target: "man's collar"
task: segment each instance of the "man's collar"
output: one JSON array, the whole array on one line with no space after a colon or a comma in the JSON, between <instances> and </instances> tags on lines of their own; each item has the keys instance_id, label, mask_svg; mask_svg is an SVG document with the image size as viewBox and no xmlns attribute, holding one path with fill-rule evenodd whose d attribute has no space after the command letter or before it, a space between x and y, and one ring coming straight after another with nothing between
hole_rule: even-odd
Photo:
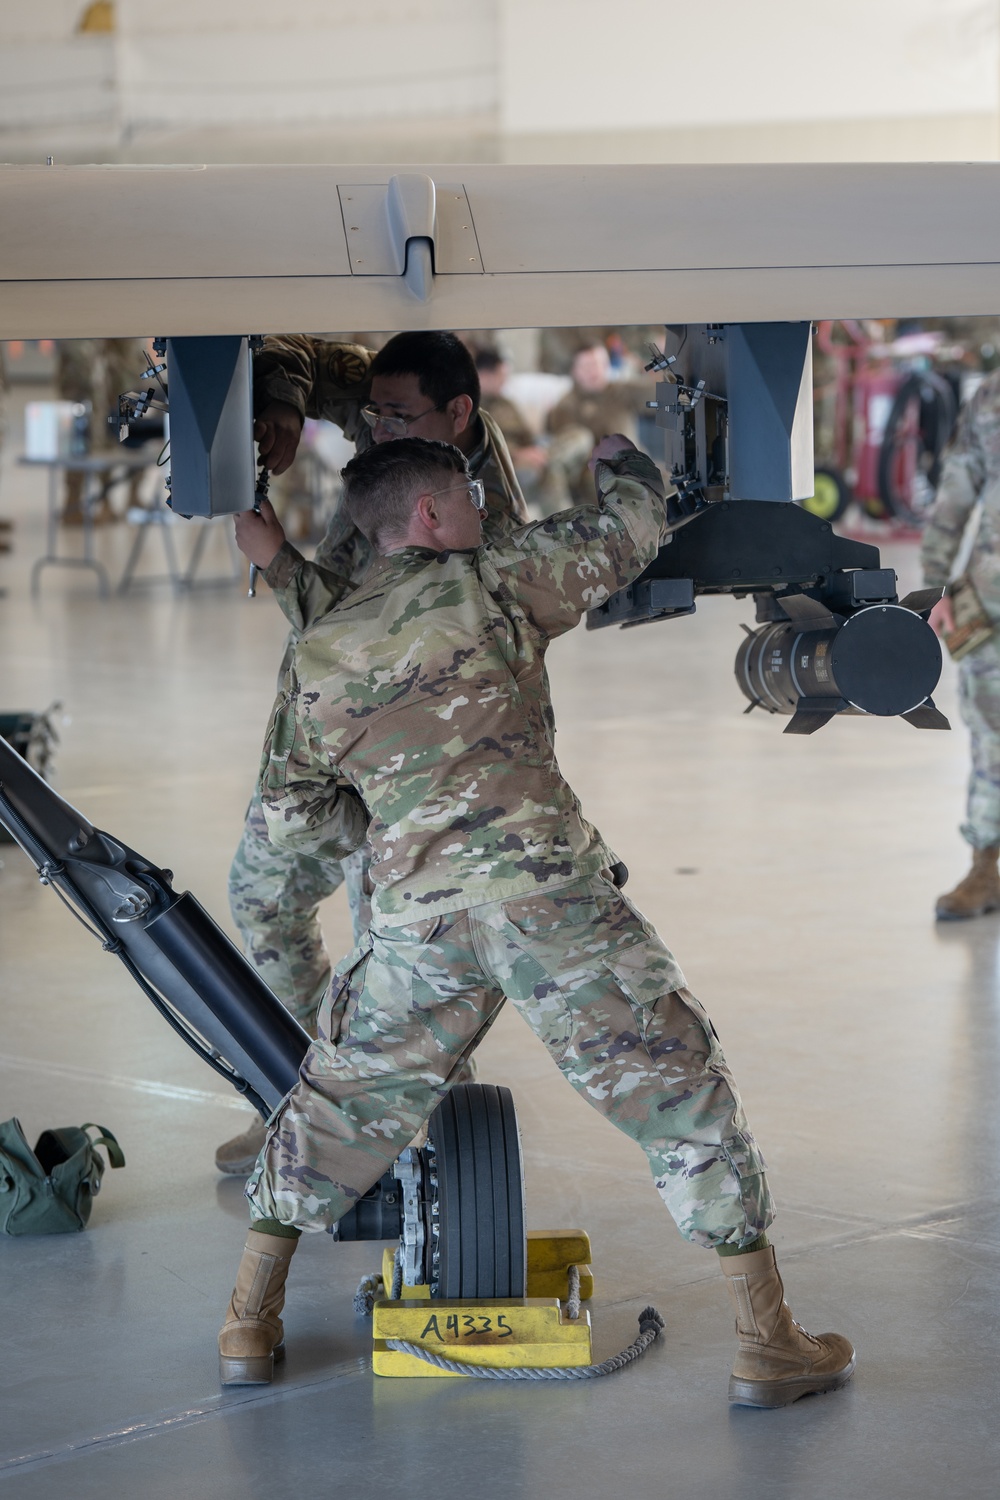
<instances>
[{"instance_id":1,"label":"man's collar","mask_svg":"<svg viewBox=\"0 0 1000 1500\"><path fill-rule=\"evenodd\" d=\"M441 555L436 549L414 545L406 545L388 554L379 555L374 566L380 570L385 570L404 565L409 562L418 561L427 562L435 560Z\"/></svg>"},{"instance_id":2,"label":"man's collar","mask_svg":"<svg viewBox=\"0 0 1000 1500\"><path fill-rule=\"evenodd\" d=\"M437 549L412 545L407 545L394 552L378 556L372 566L372 571L388 569L393 565L410 561L436 562L444 564L452 555L473 557L479 549L475 548L461 549Z\"/></svg>"},{"instance_id":3,"label":"man's collar","mask_svg":"<svg viewBox=\"0 0 1000 1500\"><path fill-rule=\"evenodd\" d=\"M478 410L474 419L473 434L475 441L475 446L465 454L466 460L471 474L474 478L482 466L487 455L489 440L485 425Z\"/></svg>"}]
</instances>

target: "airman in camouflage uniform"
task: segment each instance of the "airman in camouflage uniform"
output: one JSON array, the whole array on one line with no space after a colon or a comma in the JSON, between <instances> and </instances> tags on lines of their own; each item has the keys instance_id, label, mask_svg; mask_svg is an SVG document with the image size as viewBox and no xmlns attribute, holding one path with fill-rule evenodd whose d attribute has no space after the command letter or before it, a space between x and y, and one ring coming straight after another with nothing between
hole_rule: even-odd
<instances>
[{"instance_id":1,"label":"airman in camouflage uniform","mask_svg":"<svg viewBox=\"0 0 1000 1500\"><path fill-rule=\"evenodd\" d=\"M471 354L452 334L428 333L400 335L378 353L358 345L301 336L268 338L254 363L254 388L261 452L279 473L289 466L292 454L268 445L270 415L285 416L293 454L303 416L322 418L339 426L360 452L395 435L392 418L373 424L361 414L371 401L373 377L381 397L400 398L399 376L408 377L416 399L411 409L425 418L402 417L403 428L463 442L472 474L484 483L488 507L483 533L489 538L502 536L528 518L505 440L489 415L477 409L479 386ZM330 982L331 965L318 916L319 904L345 883L355 945L368 929L371 889L365 852L359 851L345 861L313 859L297 851L270 843L257 793L250 802L229 878L230 910L250 956L265 979L310 1034L315 1034L317 1011ZM281 683L301 633L335 606L364 576L373 552L342 508L334 515L312 561L307 561L275 525L274 538L281 543L262 571L292 629L278 676ZM247 1175L263 1142L262 1126L255 1116L248 1129L219 1147L215 1165L226 1174ZM445 396L466 424L456 434ZM256 524L247 516L240 527Z\"/></svg>"},{"instance_id":2,"label":"airman in camouflage uniform","mask_svg":"<svg viewBox=\"0 0 1000 1500\"><path fill-rule=\"evenodd\" d=\"M572 361L573 388L548 412L545 425L551 442L539 503L544 514L554 513L583 498L589 486L588 462L593 445L609 434L623 432L634 438L637 434L637 420L649 391L637 383L614 380L608 351L602 341L579 349Z\"/></svg>"},{"instance_id":3,"label":"airman in camouflage uniform","mask_svg":"<svg viewBox=\"0 0 1000 1500\"><path fill-rule=\"evenodd\" d=\"M989 620L1000 624L1000 375L998 371L984 381L964 409L944 462L939 487L923 536L922 559L926 586L942 587L949 582L970 519L979 505L979 521L966 572ZM968 787L966 818L960 831L973 850L972 868L956 888L939 898L935 912L940 919L968 918L1000 908L1000 637L995 633L961 659L959 666L961 714L971 734L971 772ZM951 605L946 597L931 616L932 623L946 630L951 629Z\"/></svg>"},{"instance_id":4,"label":"airman in camouflage uniform","mask_svg":"<svg viewBox=\"0 0 1000 1500\"><path fill-rule=\"evenodd\" d=\"M56 387L59 399L89 405L88 448L98 451L118 448L117 430L112 430L107 418L116 411L119 394L135 388L145 365L144 345L134 339L109 339L60 340L57 344ZM61 520L68 525L82 525L86 475L77 471L66 471L64 504ZM109 485L106 480L102 492L90 500L91 520L97 524L117 520L109 497ZM138 502L143 477L140 470L128 478L129 489L126 509Z\"/></svg>"},{"instance_id":5,"label":"airman in camouflage uniform","mask_svg":"<svg viewBox=\"0 0 1000 1500\"><path fill-rule=\"evenodd\" d=\"M369 837L375 888L370 935L334 980L296 1086L278 1109L246 1191L254 1224L219 1347L225 1383L270 1379L270 1359L280 1344L281 1287L297 1232L330 1227L377 1181L439 1102L507 998L520 1010L574 1089L645 1149L660 1193L686 1238L719 1251L734 1293L741 1335L733 1398L773 1406L843 1383L853 1370L853 1349L836 1334L816 1341L791 1322L765 1233L773 1214L765 1171L714 1029L669 951L608 875L617 858L589 823L557 766L545 657L548 644L639 573L656 554L665 518L663 486L653 462L619 436L596 449L599 500L482 546L480 522L466 501L480 502L458 450L437 443L399 442L355 460L344 470L349 505L381 552L362 585L299 641L265 744L260 785L271 839L318 857L336 857ZM392 484L397 510L374 508Z\"/></svg>"}]
</instances>

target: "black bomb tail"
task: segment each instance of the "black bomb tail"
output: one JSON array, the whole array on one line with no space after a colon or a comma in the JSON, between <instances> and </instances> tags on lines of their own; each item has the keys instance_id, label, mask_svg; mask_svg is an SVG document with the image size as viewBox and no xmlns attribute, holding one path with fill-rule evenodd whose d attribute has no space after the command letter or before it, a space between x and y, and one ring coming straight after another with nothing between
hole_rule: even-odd
<instances>
[{"instance_id":1,"label":"black bomb tail","mask_svg":"<svg viewBox=\"0 0 1000 1500\"><path fill-rule=\"evenodd\" d=\"M916 728L949 728L947 720L930 698L941 672L941 647L925 616L939 593L910 595L904 602L872 605L842 617L807 595L797 595L776 600L783 617L749 631L738 652L735 669L737 682L749 702L748 712L759 705L772 713L792 715L785 733L811 734L841 713L904 718Z\"/></svg>"}]
</instances>

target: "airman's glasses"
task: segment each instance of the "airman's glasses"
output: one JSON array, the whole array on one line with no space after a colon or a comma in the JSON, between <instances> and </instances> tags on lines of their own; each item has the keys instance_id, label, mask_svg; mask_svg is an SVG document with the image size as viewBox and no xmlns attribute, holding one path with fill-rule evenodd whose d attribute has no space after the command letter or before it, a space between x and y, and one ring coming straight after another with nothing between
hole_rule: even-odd
<instances>
[{"instance_id":1,"label":"airman's glasses","mask_svg":"<svg viewBox=\"0 0 1000 1500\"><path fill-rule=\"evenodd\" d=\"M483 481L471 480L454 484L435 491L425 493L431 496L447 493L457 490L464 490L470 502L482 516L487 512L487 505Z\"/></svg>"},{"instance_id":2,"label":"airman's glasses","mask_svg":"<svg viewBox=\"0 0 1000 1500\"><path fill-rule=\"evenodd\" d=\"M361 408L361 415L370 428L374 429L380 426L394 437L407 437L409 427L431 413L444 409L440 404L411 417L385 415L375 406L369 405Z\"/></svg>"}]
</instances>

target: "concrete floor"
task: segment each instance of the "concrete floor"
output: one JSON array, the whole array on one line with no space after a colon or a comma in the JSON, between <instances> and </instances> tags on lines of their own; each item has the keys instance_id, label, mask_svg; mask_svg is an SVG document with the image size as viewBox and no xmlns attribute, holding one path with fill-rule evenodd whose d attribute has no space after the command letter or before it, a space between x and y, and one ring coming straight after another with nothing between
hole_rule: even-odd
<instances>
[{"instance_id":1,"label":"concrete floor","mask_svg":"<svg viewBox=\"0 0 1000 1500\"><path fill-rule=\"evenodd\" d=\"M632 868L630 893L664 933L715 1018L770 1166L781 1213L774 1232L794 1313L807 1326L845 1331L859 1347L859 1373L846 1391L771 1414L728 1408L725 1395L733 1328L714 1257L681 1242L648 1180L643 1157L572 1094L514 1014L503 1017L482 1050L483 1076L512 1085L523 1127L530 1226L584 1226L594 1240L596 1357L608 1356L632 1339L637 1309L652 1301L666 1318L666 1335L638 1366L603 1382L546 1387L372 1378L367 1327L352 1316L351 1294L379 1247L304 1240L292 1271L286 1368L272 1389L219 1394L214 1349L245 1225L240 1184L215 1175L213 1147L241 1123L242 1107L168 1030L122 969L70 917L16 849L0 850L1 1116L19 1115L32 1141L42 1127L98 1118L120 1135L129 1166L108 1176L85 1235L0 1241L3 1341L0 1476L13 1500L195 1495L204 1500L305 1490L381 1497L723 1497L776 1500L996 1495L1000 1382L996 1352L1000 1241L997 963L1000 917L936 928L932 900L964 870L956 828L963 796L965 736L915 732L903 723L841 720L810 740L781 736L782 722L742 710L730 671L745 608L716 600L679 623L565 638L551 651L561 762L587 810ZM0 512L17 516L16 551L0 563L5 709L66 705L56 784L88 817L173 870L226 923L225 876L253 776L284 631L267 590L252 604L236 586L175 597L161 583L103 602L86 574L46 569L39 600L28 597L28 565L42 549L43 480L7 465ZM120 572L128 540L124 525L101 534L100 550ZM327 922L332 947L347 946L346 910L334 897ZM902 545L889 554L906 587L916 582L915 550ZM948 666L938 701L954 712L954 674Z\"/></svg>"}]
</instances>

